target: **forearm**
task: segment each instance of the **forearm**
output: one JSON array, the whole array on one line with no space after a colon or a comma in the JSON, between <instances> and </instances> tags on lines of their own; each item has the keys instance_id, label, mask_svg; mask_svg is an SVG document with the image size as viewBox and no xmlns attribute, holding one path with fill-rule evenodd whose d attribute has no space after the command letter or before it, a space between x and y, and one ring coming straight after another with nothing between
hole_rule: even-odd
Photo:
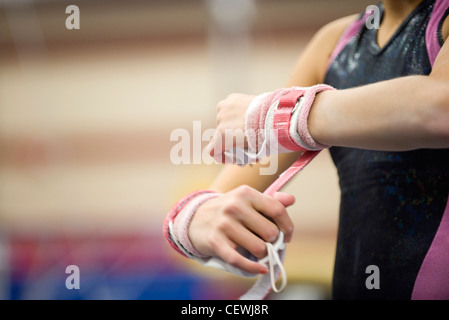
<instances>
[{"instance_id":1,"label":"forearm","mask_svg":"<svg viewBox=\"0 0 449 320\"><path fill-rule=\"evenodd\" d=\"M327 91L319 94L316 99L309 116L309 130L313 138L323 144L334 146L341 146L380 150L402 151L423 148L449 148L449 118L447 94L448 84L428 76L411 76L344 90Z\"/></svg>"},{"instance_id":2,"label":"forearm","mask_svg":"<svg viewBox=\"0 0 449 320\"><path fill-rule=\"evenodd\" d=\"M228 165L223 168L218 176L211 185L209 189L222 193L227 192L241 185L248 185L261 192L262 192L284 171L299 157L300 153L294 152L295 153L290 153L273 156L270 164L264 164L256 163L250 166L249 165L242 167L235 165ZM269 174L261 174L264 168L268 168L271 166L276 169L276 173L268 175Z\"/></svg>"}]
</instances>

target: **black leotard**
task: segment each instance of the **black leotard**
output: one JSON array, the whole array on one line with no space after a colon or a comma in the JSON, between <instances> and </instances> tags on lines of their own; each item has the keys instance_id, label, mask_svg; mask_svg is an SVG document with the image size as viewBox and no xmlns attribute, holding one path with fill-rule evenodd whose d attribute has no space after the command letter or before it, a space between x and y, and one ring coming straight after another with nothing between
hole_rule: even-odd
<instances>
[{"instance_id":1,"label":"black leotard","mask_svg":"<svg viewBox=\"0 0 449 320\"><path fill-rule=\"evenodd\" d=\"M427 262L431 270L422 267L438 231L440 241L446 239L445 251L449 252L449 225L441 222L449 219L448 199L449 189L449 149L423 149L405 152L387 152L337 147L332 147L330 151L338 172L341 191L341 202L336 256L333 283L333 299L411 299L413 294L418 297L422 288L416 285L419 272L423 273L422 281L442 284L436 288L426 288L434 293L423 297L449 297L449 270L449 254L444 253L441 245L431 249L441 265L433 271L435 257ZM432 69L433 59L429 53L429 41L438 41L437 45L442 46L441 23L448 13L449 1L425 0L406 18L386 45L380 49L377 43L377 29L367 29L365 24L366 14L349 27L342 38L330 63L324 82L338 89L344 89L410 75L429 75ZM366 280L372 274L366 270L369 265L377 265L379 272L379 289L366 287ZM384 12L382 4L378 4L382 18ZM431 23L436 36L432 36Z\"/></svg>"}]
</instances>

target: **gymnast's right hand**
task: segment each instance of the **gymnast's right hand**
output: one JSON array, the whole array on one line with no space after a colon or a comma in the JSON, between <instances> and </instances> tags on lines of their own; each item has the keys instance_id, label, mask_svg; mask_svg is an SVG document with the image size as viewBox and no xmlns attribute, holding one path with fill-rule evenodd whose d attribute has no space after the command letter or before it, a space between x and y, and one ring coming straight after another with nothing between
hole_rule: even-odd
<instances>
[{"instance_id":1,"label":"gymnast's right hand","mask_svg":"<svg viewBox=\"0 0 449 320\"><path fill-rule=\"evenodd\" d=\"M295 198L290 194L278 192L272 197L264 194L248 186L240 186L213 199L208 200L198 207L189 226L188 233L190 240L197 250L207 256L217 256L232 266L253 274L263 273L267 272L266 266L250 260L239 254L236 248L243 247L259 259L267 255L265 242L273 242L278 238L279 230L283 231L286 243L290 241L293 233L293 223L288 214L286 208L295 202Z\"/></svg>"}]
</instances>

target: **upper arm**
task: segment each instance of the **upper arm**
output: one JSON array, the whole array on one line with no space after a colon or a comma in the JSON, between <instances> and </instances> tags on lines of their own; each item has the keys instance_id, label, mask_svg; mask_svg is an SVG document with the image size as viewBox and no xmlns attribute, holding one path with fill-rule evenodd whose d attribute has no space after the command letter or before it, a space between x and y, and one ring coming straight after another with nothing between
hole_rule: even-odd
<instances>
[{"instance_id":1,"label":"upper arm","mask_svg":"<svg viewBox=\"0 0 449 320\"><path fill-rule=\"evenodd\" d=\"M431 76L434 77L444 79L449 79L449 41L447 41L449 34L449 15L445 20L442 26L442 35L444 40L445 40L444 44L440 50L434 63L432 70Z\"/></svg>"},{"instance_id":2,"label":"upper arm","mask_svg":"<svg viewBox=\"0 0 449 320\"><path fill-rule=\"evenodd\" d=\"M449 41L446 41L442 48L440 50L437 56L432 69L430 76L437 79L445 81L445 80L449 82Z\"/></svg>"},{"instance_id":3,"label":"upper arm","mask_svg":"<svg viewBox=\"0 0 449 320\"><path fill-rule=\"evenodd\" d=\"M433 116L431 121L426 121L429 123L430 131L439 133L444 137L449 138L449 132L448 128L449 118L449 92L448 88L449 84L449 40L449 18L446 18L442 28L442 34L445 41L435 60L430 74L425 81L428 81L430 90L426 90L428 99L427 103L434 106L434 108L426 108L426 110L431 110Z\"/></svg>"},{"instance_id":4,"label":"upper arm","mask_svg":"<svg viewBox=\"0 0 449 320\"><path fill-rule=\"evenodd\" d=\"M449 34L449 15L447 18L446 16L444 23L443 21L442 30L442 35L444 40L446 40L448 38Z\"/></svg>"}]
</instances>

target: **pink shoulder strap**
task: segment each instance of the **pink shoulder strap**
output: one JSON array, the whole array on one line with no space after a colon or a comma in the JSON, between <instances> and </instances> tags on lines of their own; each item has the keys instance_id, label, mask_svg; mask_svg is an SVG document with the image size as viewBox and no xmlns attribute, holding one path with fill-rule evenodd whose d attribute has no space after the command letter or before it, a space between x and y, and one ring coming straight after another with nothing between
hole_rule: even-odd
<instances>
[{"instance_id":1,"label":"pink shoulder strap","mask_svg":"<svg viewBox=\"0 0 449 320\"><path fill-rule=\"evenodd\" d=\"M427 26L426 33L426 45L429 58L432 67L437 56L441 48L438 38L438 30L440 23L449 7L449 0L436 0L431 16L430 20Z\"/></svg>"},{"instance_id":2,"label":"pink shoulder strap","mask_svg":"<svg viewBox=\"0 0 449 320\"><path fill-rule=\"evenodd\" d=\"M358 34L361 28L365 23L367 18L368 18L371 13L365 13L361 18L353 22L345 29L333 51L328 62L327 68L328 70L331 64L348 43Z\"/></svg>"}]
</instances>

